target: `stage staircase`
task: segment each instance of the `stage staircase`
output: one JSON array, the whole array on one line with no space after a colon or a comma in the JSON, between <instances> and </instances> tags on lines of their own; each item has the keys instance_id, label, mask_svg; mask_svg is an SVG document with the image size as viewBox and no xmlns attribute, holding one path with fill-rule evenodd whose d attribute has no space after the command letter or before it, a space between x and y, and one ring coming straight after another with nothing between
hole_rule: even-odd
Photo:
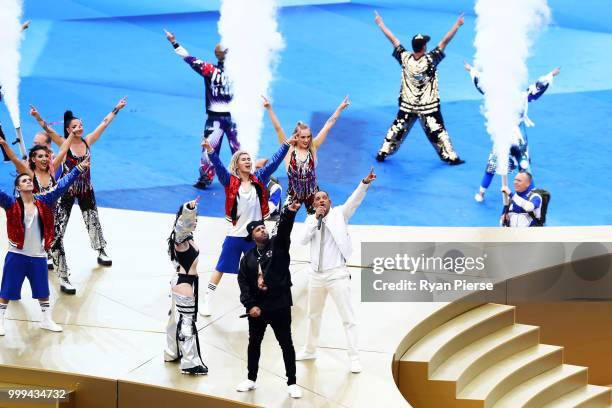
<instances>
[{"instance_id":1,"label":"stage staircase","mask_svg":"<svg viewBox=\"0 0 612 408\"><path fill-rule=\"evenodd\" d=\"M446 321L438 321L438 325L413 344L400 359L397 377L397 382L401 392L414 408L437 408L444 407L467 408L571 408L595 408L612 407L612 388L605 386L588 385L588 368L563 363L563 347L539 343L539 327L515 323L515 306L487 303L462 312Z\"/></svg>"}]
</instances>

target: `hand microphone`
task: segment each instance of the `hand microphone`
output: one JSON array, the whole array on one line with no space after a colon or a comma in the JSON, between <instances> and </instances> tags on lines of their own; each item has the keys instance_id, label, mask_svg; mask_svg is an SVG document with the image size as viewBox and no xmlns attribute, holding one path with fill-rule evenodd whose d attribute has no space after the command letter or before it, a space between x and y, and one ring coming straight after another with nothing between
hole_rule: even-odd
<instances>
[{"instance_id":1,"label":"hand microphone","mask_svg":"<svg viewBox=\"0 0 612 408\"><path fill-rule=\"evenodd\" d=\"M318 222L317 227L318 230L321 230L322 225L322 221L323 217L322 215L318 217L317 218Z\"/></svg>"},{"instance_id":2,"label":"hand microphone","mask_svg":"<svg viewBox=\"0 0 612 408\"><path fill-rule=\"evenodd\" d=\"M246 313L238 316L240 317L238 318L244 318L250 316L248 315L250 314Z\"/></svg>"}]
</instances>

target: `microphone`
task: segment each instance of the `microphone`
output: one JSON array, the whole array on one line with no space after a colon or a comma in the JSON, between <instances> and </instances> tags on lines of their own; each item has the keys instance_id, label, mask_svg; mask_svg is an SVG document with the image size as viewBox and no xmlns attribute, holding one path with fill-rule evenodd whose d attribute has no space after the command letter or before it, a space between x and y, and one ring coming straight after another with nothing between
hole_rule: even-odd
<instances>
[{"instance_id":1,"label":"microphone","mask_svg":"<svg viewBox=\"0 0 612 408\"><path fill-rule=\"evenodd\" d=\"M318 230L321 230L322 224L322 222L323 216L318 216L320 217L317 217L318 222L317 227Z\"/></svg>"},{"instance_id":2,"label":"microphone","mask_svg":"<svg viewBox=\"0 0 612 408\"><path fill-rule=\"evenodd\" d=\"M249 315L250 314L247 313L239 315L239 318L245 318L249 316Z\"/></svg>"}]
</instances>

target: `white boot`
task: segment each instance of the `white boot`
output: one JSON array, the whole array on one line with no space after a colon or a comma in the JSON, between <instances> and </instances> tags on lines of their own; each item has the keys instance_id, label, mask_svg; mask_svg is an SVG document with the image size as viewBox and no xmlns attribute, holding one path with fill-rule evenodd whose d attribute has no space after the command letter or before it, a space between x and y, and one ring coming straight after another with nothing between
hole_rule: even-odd
<instances>
[{"instance_id":1,"label":"white boot","mask_svg":"<svg viewBox=\"0 0 612 408\"><path fill-rule=\"evenodd\" d=\"M212 313L211 312L211 303L212 293L206 293L203 297L203 299L201 303L201 307L199 310L199 314L202 316L206 317L210 317Z\"/></svg>"},{"instance_id":2,"label":"white boot","mask_svg":"<svg viewBox=\"0 0 612 408\"><path fill-rule=\"evenodd\" d=\"M51 310L50 308L43 312L42 313L42 318L40 324L40 328L43 329L55 332L61 332L63 331L62 327L57 324L52 320L51 314Z\"/></svg>"}]
</instances>

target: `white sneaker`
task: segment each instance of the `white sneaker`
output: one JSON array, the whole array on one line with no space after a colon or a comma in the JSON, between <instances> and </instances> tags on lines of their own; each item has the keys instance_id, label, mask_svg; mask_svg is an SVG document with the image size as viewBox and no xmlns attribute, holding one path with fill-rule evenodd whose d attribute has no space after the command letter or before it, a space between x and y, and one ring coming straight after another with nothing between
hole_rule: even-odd
<instances>
[{"instance_id":1,"label":"white sneaker","mask_svg":"<svg viewBox=\"0 0 612 408\"><path fill-rule=\"evenodd\" d=\"M484 200L484 193L478 192L477 192L474 197L475 201L479 202L483 202Z\"/></svg>"},{"instance_id":2,"label":"white sneaker","mask_svg":"<svg viewBox=\"0 0 612 408\"><path fill-rule=\"evenodd\" d=\"M297 384L293 384L288 386L288 392L291 398L297 399L302 397L302 393L300 389Z\"/></svg>"},{"instance_id":3,"label":"white sneaker","mask_svg":"<svg viewBox=\"0 0 612 408\"><path fill-rule=\"evenodd\" d=\"M57 324L49 317L45 318L44 316L40 324L40 328L42 329L51 331L56 332L62 332L63 328Z\"/></svg>"},{"instance_id":4,"label":"white sneaker","mask_svg":"<svg viewBox=\"0 0 612 408\"><path fill-rule=\"evenodd\" d=\"M352 360L351 363L350 371L353 373L360 373L362 370L362 366L359 360Z\"/></svg>"},{"instance_id":5,"label":"white sneaker","mask_svg":"<svg viewBox=\"0 0 612 408\"><path fill-rule=\"evenodd\" d=\"M296 361L313 360L315 360L317 357L316 351L315 353L310 353L303 349L296 353Z\"/></svg>"},{"instance_id":6,"label":"white sneaker","mask_svg":"<svg viewBox=\"0 0 612 408\"><path fill-rule=\"evenodd\" d=\"M255 382L248 379L247 379L238 384L236 388L236 391L240 392L244 392L252 390L254 390L257 386Z\"/></svg>"},{"instance_id":7,"label":"white sneaker","mask_svg":"<svg viewBox=\"0 0 612 408\"><path fill-rule=\"evenodd\" d=\"M211 309L210 305L211 301L211 296L209 295L205 295L200 308L199 309L199 314L202 316L206 317L210 317L212 313L211 314Z\"/></svg>"}]
</instances>

